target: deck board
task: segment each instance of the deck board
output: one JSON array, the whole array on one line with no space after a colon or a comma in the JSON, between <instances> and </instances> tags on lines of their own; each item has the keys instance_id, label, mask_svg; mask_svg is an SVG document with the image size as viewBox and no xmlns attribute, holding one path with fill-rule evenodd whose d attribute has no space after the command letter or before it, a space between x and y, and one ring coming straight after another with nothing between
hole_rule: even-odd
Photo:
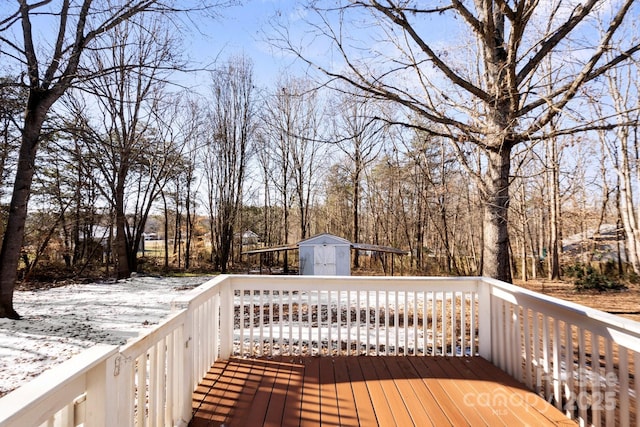
<instances>
[{"instance_id":1,"label":"deck board","mask_svg":"<svg viewBox=\"0 0 640 427\"><path fill-rule=\"evenodd\" d=\"M237 358L216 362L207 376L194 392L194 416L189 426L196 427L229 425L234 426L309 426L313 425L370 426L484 425L488 426L531 425L576 425L559 411L492 364L479 357L367 357L301 357L243 359Z\"/></svg>"}]
</instances>

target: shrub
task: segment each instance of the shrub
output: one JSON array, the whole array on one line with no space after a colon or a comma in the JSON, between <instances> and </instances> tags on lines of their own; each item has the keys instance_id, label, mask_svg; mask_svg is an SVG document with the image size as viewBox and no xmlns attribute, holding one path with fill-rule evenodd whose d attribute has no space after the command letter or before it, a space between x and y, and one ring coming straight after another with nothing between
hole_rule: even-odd
<instances>
[{"instance_id":1,"label":"shrub","mask_svg":"<svg viewBox=\"0 0 640 427\"><path fill-rule=\"evenodd\" d=\"M580 292L585 291L596 291L601 292L622 290L627 289L627 286L595 270L591 265L576 264L568 267L565 272L568 276L574 278L574 286L575 290Z\"/></svg>"}]
</instances>

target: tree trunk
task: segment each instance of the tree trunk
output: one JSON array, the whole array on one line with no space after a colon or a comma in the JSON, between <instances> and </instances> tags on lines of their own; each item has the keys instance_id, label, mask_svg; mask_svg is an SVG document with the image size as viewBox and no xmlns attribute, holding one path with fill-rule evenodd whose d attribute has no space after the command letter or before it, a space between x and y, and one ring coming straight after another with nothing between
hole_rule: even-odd
<instances>
[{"instance_id":1,"label":"tree trunk","mask_svg":"<svg viewBox=\"0 0 640 427\"><path fill-rule=\"evenodd\" d=\"M122 172L125 168L125 166L121 166L121 173L118 174L118 181L116 185L115 204L116 228L115 250L116 254L116 269L117 279L123 279L131 277L131 273L126 235L126 218L124 210L124 178Z\"/></svg>"},{"instance_id":2,"label":"tree trunk","mask_svg":"<svg viewBox=\"0 0 640 427\"><path fill-rule=\"evenodd\" d=\"M511 283L511 276L509 254L508 216L509 194L509 182L511 147L505 143L499 149L487 150L488 160L487 176L485 181L484 206L483 237L483 268L482 275Z\"/></svg>"},{"instance_id":3,"label":"tree trunk","mask_svg":"<svg viewBox=\"0 0 640 427\"><path fill-rule=\"evenodd\" d=\"M162 191L161 196L163 201L164 213L164 229L163 227L164 235L164 268L165 272L169 272L169 236L168 238L169 230L169 224L168 226L169 218L169 213L166 198L164 191Z\"/></svg>"},{"instance_id":4,"label":"tree trunk","mask_svg":"<svg viewBox=\"0 0 640 427\"><path fill-rule=\"evenodd\" d=\"M559 247L561 244L559 236L560 230L559 224L560 220L560 206L559 181L557 151L556 143L555 139L550 139L547 145L548 151L549 175L549 216L550 214L549 223L549 264L550 268L549 275L549 279L556 280L560 278Z\"/></svg>"},{"instance_id":5,"label":"tree trunk","mask_svg":"<svg viewBox=\"0 0 640 427\"><path fill-rule=\"evenodd\" d=\"M360 211L359 213L360 187L360 177L357 168L359 168L359 164L356 164L356 171L353 183L354 187L353 200L353 235L353 242L358 244L359 240L359 219ZM356 248L354 251L353 264L354 269L360 267L359 258L359 252Z\"/></svg>"},{"instance_id":6,"label":"tree trunk","mask_svg":"<svg viewBox=\"0 0 640 427\"><path fill-rule=\"evenodd\" d=\"M28 202L33 177L35 169L35 161L41 129L47 112L57 97L53 96L46 96L40 91L31 91L28 101L16 173L5 233L0 251L0 318L5 317L13 319L20 319L19 314L14 310L13 301L13 293L17 277L17 271L23 242Z\"/></svg>"}]
</instances>

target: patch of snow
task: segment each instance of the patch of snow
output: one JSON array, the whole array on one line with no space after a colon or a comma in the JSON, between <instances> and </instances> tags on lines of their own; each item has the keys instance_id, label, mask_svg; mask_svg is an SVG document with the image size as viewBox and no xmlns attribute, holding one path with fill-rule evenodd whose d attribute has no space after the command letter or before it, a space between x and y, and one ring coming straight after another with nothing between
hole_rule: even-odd
<instances>
[{"instance_id":1,"label":"patch of snow","mask_svg":"<svg viewBox=\"0 0 640 427\"><path fill-rule=\"evenodd\" d=\"M207 281L211 277L171 278L138 276L127 280L72 285L33 291L16 291L14 295L14 305L23 318L19 321L0 318L0 396L13 390L49 368L64 361L98 343L120 345L163 320L170 312L170 302L187 289L191 289Z\"/></svg>"}]
</instances>

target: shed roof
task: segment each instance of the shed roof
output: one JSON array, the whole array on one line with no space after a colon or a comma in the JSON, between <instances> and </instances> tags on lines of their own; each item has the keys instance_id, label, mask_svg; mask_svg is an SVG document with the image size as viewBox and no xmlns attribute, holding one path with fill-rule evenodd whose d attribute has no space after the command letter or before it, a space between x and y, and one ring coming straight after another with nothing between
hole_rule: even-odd
<instances>
[{"instance_id":1,"label":"shed roof","mask_svg":"<svg viewBox=\"0 0 640 427\"><path fill-rule=\"evenodd\" d=\"M351 242L343 238L327 233L323 233L298 242L298 246L303 245L330 244L334 244L351 245Z\"/></svg>"}]
</instances>

